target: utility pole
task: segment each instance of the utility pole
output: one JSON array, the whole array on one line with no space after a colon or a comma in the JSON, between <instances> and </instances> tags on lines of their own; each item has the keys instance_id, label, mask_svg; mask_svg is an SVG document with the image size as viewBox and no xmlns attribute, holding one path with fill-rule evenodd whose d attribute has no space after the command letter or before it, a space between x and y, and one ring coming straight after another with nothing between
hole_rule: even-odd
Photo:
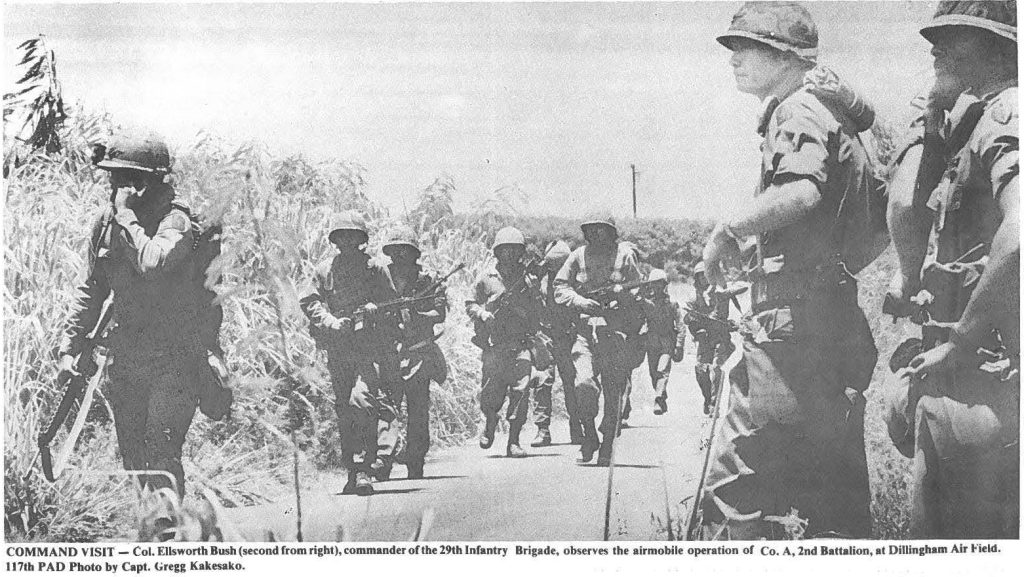
<instances>
[{"instance_id":1,"label":"utility pole","mask_svg":"<svg viewBox=\"0 0 1024 577\"><path fill-rule=\"evenodd\" d=\"M635 220L637 216L637 207L636 184L636 177L637 173L635 164L630 164L632 176L632 200L633 216Z\"/></svg>"}]
</instances>

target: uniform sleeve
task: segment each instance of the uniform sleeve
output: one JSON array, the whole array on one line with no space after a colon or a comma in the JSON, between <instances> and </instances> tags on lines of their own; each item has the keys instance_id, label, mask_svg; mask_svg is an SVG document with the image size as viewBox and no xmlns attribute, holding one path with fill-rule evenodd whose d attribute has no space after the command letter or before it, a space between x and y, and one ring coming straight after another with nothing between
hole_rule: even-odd
<instances>
[{"instance_id":1,"label":"uniform sleeve","mask_svg":"<svg viewBox=\"0 0 1024 577\"><path fill-rule=\"evenodd\" d=\"M106 216L100 216L93 228L92 238L94 245L89 248L88 270L85 282L77 288L75 302L73 306L74 311L68 323L61 349L62 353L77 356L81 351L86 338L99 321L103 304L111 293L110 288L99 261L96 257L94 248L97 243L102 241L103 229L107 221Z\"/></svg>"},{"instance_id":2,"label":"uniform sleeve","mask_svg":"<svg viewBox=\"0 0 1024 577\"><path fill-rule=\"evenodd\" d=\"M818 110L802 99L792 98L782 103L775 113L778 125L770 136L771 142L766 144L773 153L771 163L773 171L772 182L767 184L778 184L806 178L811 180L821 187L826 183L828 176L827 170L829 133L828 122L824 109Z\"/></svg>"},{"instance_id":3,"label":"uniform sleeve","mask_svg":"<svg viewBox=\"0 0 1024 577\"><path fill-rule=\"evenodd\" d=\"M300 307L315 328L327 328L331 325L336 324L338 320L329 310L327 306L323 287L326 286L326 280L330 272L331 261L319 266L314 276L312 292L300 299Z\"/></svg>"},{"instance_id":4,"label":"uniform sleeve","mask_svg":"<svg viewBox=\"0 0 1024 577\"><path fill-rule=\"evenodd\" d=\"M474 296L472 300L466 302L466 311L468 316L475 321L481 321L482 314L486 312L485 305L489 297L485 278L479 278L474 286Z\"/></svg>"},{"instance_id":5,"label":"uniform sleeve","mask_svg":"<svg viewBox=\"0 0 1024 577\"><path fill-rule=\"evenodd\" d=\"M171 271L188 259L191 254L194 240L191 222L187 215L178 210L172 210L161 220L155 233L151 238L138 221L136 214L131 210L122 210L114 216L119 225L118 232L127 248L127 255L137 271L145 278Z\"/></svg>"},{"instance_id":6,"label":"uniform sleeve","mask_svg":"<svg viewBox=\"0 0 1024 577\"><path fill-rule=\"evenodd\" d=\"M680 350L685 346L686 336L686 327L682 310L678 303L673 300L670 300L673 314L673 324L676 336L676 342L675 344L676 350Z\"/></svg>"},{"instance_id":7,"label":"uniform sleeve","mask_svg":"<svg viewBox=\"0 0 1024 577\"><path fill-rule=\"evenodd\" d=\"M578 252L574 251L567 259L555 277L554 281L555 293L555 302L560 305L568 307L575 311L580 310L587 299L578 294L573 285L573 281L576 277L579 271L579 261Z\"/></svg>"},{"instance_id":8,"label":"uniform sleeve","mask_svg":"<svg viewBox=\"0 0 1024 577\"><path fill-rule=\"evenodd\" d=\"M1015 107L1001 99L991 107L979 127L978 154L983 169L990 180L994 197L998 199L1008 183L1019 174L1018 153L1019 148L1018 117Z\"/></svg>"}]
</instances>

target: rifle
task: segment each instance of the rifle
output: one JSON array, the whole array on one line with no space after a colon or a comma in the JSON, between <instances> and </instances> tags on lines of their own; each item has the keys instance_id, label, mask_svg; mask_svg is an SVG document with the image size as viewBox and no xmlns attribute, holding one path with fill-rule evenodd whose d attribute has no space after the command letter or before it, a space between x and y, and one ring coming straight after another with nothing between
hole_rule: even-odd
<instances>
[{"instance_id":1,"label":"rifle","mask_svg":"<svg viewBox=\"0 0 1024 577\"><path fill-rule=\"evenodd\" d=\"M523 273L513 284L500 293L490 298L484 305L484 309L496 316L501 310L506 310L510 307L512 299L520 294L531 285L530 277L541 278L544 273L541 259L535 255L531 255L525 262ZM475 335L471 340L473 344L482 349L488 348L490 341L490 331L485 323L477 321L474 323Z\"/></svg>"},{"instance_id":2,"label":"rifle","mask_svg":"<svg viewBox=\"0 0 1024 577\"><path fill-rule=\"evenodd\" d=\"M738 332L740 329L739 325L733 321L728 319L719 319L698 311L686 306L682 306L683 310L689 315L697 319L703 326L712 325L719 331L732 332Z\"/></svg>"},{"instance_id":3,"label":"rifle","mask_svg":"<svg viewBox=\"0 0 1024 577\"><path fill-rule=\"evenodd\" d=\"M658 283L662 283L665 281L657 280L652 281L638 281L622 284L609 284L581 293L580 296L599 302L604 308L615 308L623 298L627 296L634 299L650 287Z\"/></svg>"},{"instance_id":4,"label":"rifle","mask_svg":"<svg viewBox=\"0 0 1024 577\"><path fill-rule=\"evenodd\" d=\"M56 410L45 428L40 432L37 441L42 468L46 479L51 482L55 481L74 446L85 420L91 400L92 393L98 384L102 366L106 361L106 355L101 356L101 363L94 362L93 357L98 340L113 316L112 300L108 300L104 305L99 321L89 334L75 363L73 372L63 373L58 376L57 389L63 388L64 392ZM54 439L60 427L64 424L74 405L80 399L81 403L69 436L58 453L58 472L54 474L53 461L49 445Z\"/></svg>"}]
</instances>

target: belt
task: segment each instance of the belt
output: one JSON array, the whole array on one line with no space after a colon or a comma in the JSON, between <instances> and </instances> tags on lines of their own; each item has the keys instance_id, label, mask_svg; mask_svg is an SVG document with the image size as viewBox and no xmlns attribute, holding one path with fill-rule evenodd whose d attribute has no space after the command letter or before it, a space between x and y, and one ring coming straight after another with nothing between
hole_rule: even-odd
<instances>
[{"instance_id":1,"label":"belt","mask_svg":"<svg viewBox=\"0 0 1024 577\"><path fill-rule=\"evenodd\" d=\"M796 270L782 270L770 273L762 273L752 279L751 292L752 309L755 314L775 308L791 306L805 301L813 295L830 294L836 297L851 297L856 300L856 279L847 270L842 262L827 264Z\"/></svg>"}]
</instances>

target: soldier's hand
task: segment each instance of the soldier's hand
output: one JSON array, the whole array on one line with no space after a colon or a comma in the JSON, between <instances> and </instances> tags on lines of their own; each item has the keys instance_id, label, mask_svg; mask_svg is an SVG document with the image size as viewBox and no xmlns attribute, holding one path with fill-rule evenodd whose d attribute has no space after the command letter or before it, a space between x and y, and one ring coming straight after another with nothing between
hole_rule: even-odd
<instances>
[{"instance_id":1,"label":"soldier's hand","mask_svg":"<svg viewBox=\"0 0 1024 577\"><path fill-rule=\"evenodd\" d=\"M376 304L371 302L367 302L361 307L364 313L368 317L372 317L376 315L378 311L378 308Z\"/></svg>"},{"instance_id":2,"label":"soldier's hand","mask_svg":"<svg viewBox=\"0 0 1024 577\"><path fill-rule=\"evenodd\" d=\"M739 259L741 252L737 243L726 231L726 225L720 222L712 232L703 250L703 260L706 266L706 275L712 286L725 286L726 282L722 267L723 262L732 259Z\"/></svg>"},{"instance_id":3,"label":"soldier's hand","mask_svg":"<svg viewBox=\"0 0 1024 577\"><path fill-rule=\"evenodd\" d=\"M130 210L128 206L128 200L132 194L132 187L122 187L116 190L114 197L113 205L116 213L123 212L127 210Z\"/></svg>"},{"instance_id":4,"label":"soldier's hand","mask_svg":"<svg viewBox=\"0 0 1024 577\"><path fill-rule=\"evenodd\" d=\"M581 313L589 315L597 315L601 313L603 308L600 302L592 299L584 299L580 304L579 309Z\"/></svg>"},{"instance_id":5,"label":"soldier's hand","mask_svg":"<svg viewBox=\"0 0 1024 577\"><path fill-rule=\"evenodd\" d=\"M338 331L344 331L351 330L353 323L351 318L347 317L335 317L325 322L328 329Z\"/></svg>"},{"instance_id":6,"label":"soldier's hand","mask_svg":"<svg viewBox=\"0 0 1024 577\"><path fill-rule=\"evenodd\" d=\"M967 359L969 354L960 347L950 341L939 345L918 355L912 359L905 373L915 377L922 377L926 375L936 375L951 372Z\"/></svg>"},{"instance_id":7,"label":"soldier's hand","mask_svg":"<svg viewBox=\"0 0 1024 577\"><path fill-rule=\"evenodd\" d=\"M59 379L64 377L64 375L70 375L75 373L75 357L69 354L62 354L59 359L58 364Z\"/></svg>"}]
</instances>

